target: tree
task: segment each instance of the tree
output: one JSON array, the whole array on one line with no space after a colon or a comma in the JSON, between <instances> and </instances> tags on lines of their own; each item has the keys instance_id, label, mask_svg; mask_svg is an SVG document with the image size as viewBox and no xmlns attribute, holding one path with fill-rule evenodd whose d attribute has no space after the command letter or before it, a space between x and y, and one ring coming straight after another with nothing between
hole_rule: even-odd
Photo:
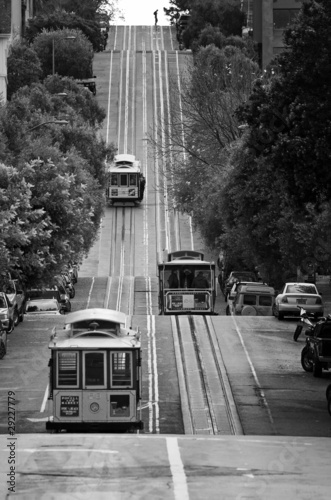
<instances>
[{"instance_id":1,"label":"tree","mask_svg":"<svg viewBox=\"0 0 331 500\"><path fill-rule=\"evenodd\" d=\"M169 17L170 19L170 23L175 25L178 20L180 13L183 13L189 11L192 7L192 0L171 0L169 1L170 7L168 8L163 8L165 15Z\"/></svg>"},{"instance_id":2,"label":"tree","mask_svg":"<svg viewBox=\"0 0 331 500\"><path fill-rule=\"evenodd\" d=\"M7 92L8 100L20 88L26 85L30 85L34 82L39 82L42 73L40 61L35 51L20 40L18 41L14 41L10 47L7 62L7 73L8 81Z\"/></svg>"},{"instance_id":3,"label":"tree","mask_svg":"<svg viewBox=\"0 0 331 500\"><path fill-rule=\"evenodd\" d=\"M2 252L1 264L9 270L18 270L30 285L49 281L68 260L81 260L95 240L104 208L105 173L104 162L113 158L115 149L113 145L107 146L98 133L105 112L97 107L96 100L88 90L80 88L71 78L62 79L57 75L45 80L46 85L34 84L30 87L21 88L0 111L1 156L4 164L0 196L3 201L0 211L0 246ZM62 127L54 122L63 112L68 120L68 124ZM31 235L25 225L33 231ZM59 96L59 91L66 95ZM24 228L23 235L19 230Z\"/></svg>"},{"instance_id":4,"label":"tree","mask_svg":"<svg viewBox=\"0 0 331 500\"><path fill-rule=\"evenodd\" d=\"M330 219L331 179L329 160L331 153L331 65L329 56L331 49L329 26L331 19L331 4L325 0L312 1L304 2L297 20L285 33L286 49L273 64L274 76L258 80L248 101L242 108L238 116L248 127L243 137L243 144L240 150L240 161L231 161L235 168L225 189L224 197L234 199L232 206L224 204L227 221L226 237L234 243L231 233L251 235L251 242L247 247L260 263L267 266L274 280L280 280L285 274L313 257L317 261L318 248L323 248L323 258L331 253L330 237L331 231Z\"/></svg>"},{"instance_id":5,"label":"tree","mask_svg":"<svg viewBox=\"0 0 331 500\"><path fill-rule=\"evenodd\" d=\"M91 77L93 74L92 70L93 52L92 45L80 30L74 30L65 29L48 32L44 32L35 37L32 47L37 54L41 63L44 78L53 73L53 47L54 49L54 72L63 76L70 76L78 79Z\"/></svg>"},{"instance_id":6,"label":"tree","mask_svg":"<svg viewBox=\"0 0 331 500\"><path fill-rule=\"evenodd\" d=\"M193 214L193 221L206 239L208 244L212 244L222 231L222 220L219 208L219 191L228 173L228 159L231 149L231 144L239 137L238 122L235 116L235 109L247 99L250 94L253 82L259 73L258 65L250 60L237 48L230 46L221 50L212 45L200 50L196 57L194 64L190 66L187 74L181 83L180 99L175 99L178 95L177 82L173 82L171 109L169 116L164 118L165 125L158 128L159 135L152 142L158 155L165 167L169 190L175 201L176 206L184 212Z\"/></svg>"},{"instance_id":7,"label":"tree","mask_svg":"<svg viewBox=\"0 0 331 500\"><path fill-rule=\"evenodd\" d=\"M94 51L99 51L102 44L102 35L99 23L97 20L85 19L72 12L66 12L61 10L50 14L46 14L44 13L29 19L25 35L29 44L32 44L38 35L46 31L53 32L59 30L68 30L81 31L92 45Z\"/></svg>"},{"instance_id":8,"label":"tree","mask_svg":"<svg viewBox=\"0 0 331 500\"><path fill-rule=\"evenodd\" d=\"M208 25L219 28L223 35L227 37L231 35L241 36L242 32L242 27L245 23L245 13L241 11L239 2L228 0L195 0L190 11L191 16L187 27L183 33L182 37L184 43L187 48L191 47L193 42L197 40L200 34Z\"/></svg>"}]
</instances>

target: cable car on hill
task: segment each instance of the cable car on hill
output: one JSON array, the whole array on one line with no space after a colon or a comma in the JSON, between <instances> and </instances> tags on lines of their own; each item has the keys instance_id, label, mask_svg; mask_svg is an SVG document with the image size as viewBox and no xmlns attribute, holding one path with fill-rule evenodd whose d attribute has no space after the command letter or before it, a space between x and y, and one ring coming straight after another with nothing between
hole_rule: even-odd
<instances>
[{"instance_id":1,"label":"cable car on hill","mask_svg":"<svg viewBox=\"0 0 331 500\"><path fill-rule=\"evenodd\" d=\"M134 206L140 203L143 198L146 180L141 171L140 162L135 159L135 156L128 154L120 154L115 156L114 163L109 166L108 173L108 185L106 192L107 201L109 205L118 206Z\"/></svg>"},{"instance_id":2,"label":"cable car on hill","mask_svg":"<svg viewBox=\"0 0 331 500\"><path fill-rule=\"evenodd\" d=\"M51 355L49 364L50 370L49 399L53 401L53 414L46 423L46 429L52 431L81 431L96 430L102 432L132 431L143 428L140 405L141 397L141 347L139 330L131 328L129 317L122 312L97 308L78 311L68 314L65 319L65 326L59 330L54 327L49 344Z\"/></svg>"},{"instance_id":3,"label":"cable car on hill","mask_svg":"<svg viewBox=\"0 0 331 500\"><path fill-rule=\"evenodd\" d=\"M214 311L216 295L216 281L215 262L204 261L204 253L188 250L174 252L167 254L167 259L158 262L159 294L159 312L164 315L173 314L216 314Z\"/></svg>"}]
</instances>

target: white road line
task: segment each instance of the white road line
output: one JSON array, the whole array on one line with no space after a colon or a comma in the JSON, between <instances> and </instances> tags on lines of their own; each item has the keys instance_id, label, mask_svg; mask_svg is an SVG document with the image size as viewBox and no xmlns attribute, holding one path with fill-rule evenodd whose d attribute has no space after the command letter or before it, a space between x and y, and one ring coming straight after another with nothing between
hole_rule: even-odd
<instances>
[{"instance_id":1,"label":"white road line","mask_svg":"<svg viewBox=\"0 0 331 500\"><path fill-rule=\"evenodd\" d=\"M156 217L157 227L161 228L160 202L160 190L159 169L159 165L156 151L154 151L155 163L155 173L156 195L157 200L156 203ZM153 51L153 91L154 113L154 140L157 141L158 139L158 128L157 105L156 78L156 62L155 51ZM161 250L165 250L161 246L160 230L156 230L156 252L157 256L160 254Z\"/></svg>"},{"instance_id":2,"label":"white road line","mask_svg":"<svg viewBox=\"0 0 331 500\"><path fill-rule=\"evenodd\" d=\"M174 437L168 437L166 439L168 455L173 482L174 494L175 500L189 500L189 495L187 481L183 463L181 458L180 451L178 445L178 439Z\"/></svg>"},{"instance_id":3,"label":"white road line","mask_svg":"<svg viewBox=\"0 0 331 500\"><path fill-rule=\"evenodd\" d=\"M41 413L43 413L45 410L47 402L47 400L49 392L49 384L47 384L47 386L45 390L44 396L41 407L40 412Z\"/></svg>"},{"instance_id":4,"label":"white road line","mask_svg":"<svg viewBox=\"0 0 331 500\"><path fill-rule=\"evenodd\" d=\"M120 73L119 87L118 108L118 118L117 139L117 148L119 151L120 142L121 122L121 118L122 98L122 87L123 67L123 56L124 52L123 49L120 53L120 69L119 73Z\"/></svg>"},{"instance_id":5,"label":"white road line","mask_svg":"<svg viewBox=\"0 0 331 500\"><path fill-rule=\"evenodd\" d=\"M181 100L181 88L180 75L179 66L178 51L176 51L176 55L177 77L177 82L178 88L180 116L180 120L182 125L182 144L185 145L185 137L183 123L182 101ZM193 235L192 218L193 217L189 216L189 225L191 241L191 250L194 250L194 240ZM186 152L184 148L183 153L184 163L186 160Z\"/></svg>"},{"instance_id":6,"label":"white road line","mask_svg":"<svg viewBox=\"0 0 331 500\"><path fill-rule=\"evenodd\" d=\"M127 52L126 66L125 83L126 81L125 90L124 115L124 136L123 153L127 153L128 133L128 123L129 101L129 89L130 67L130 53L128 50ZM131 34L131 29L129 33Z\"/></svg>"},{"instance_id":7,"label":"white road line","mask_svg":"<svg viewBox=\"0 0 331 500\"><path fill-rule=\"evenodd\" d=\"M87 301L86 309L88 309L90 302L92 292L94 284L95 279L96 278L92 277L91 287L90 288Z\"/></svg>"},{"instance_id":8,"label":"white road line","mask_svg":"<svg viewBox=\"0 0 331 500\"><path fill-rule=\"evenodd\" d=\"M246 347L242 336L238 325L236 321L234 316L231 316L232 319L239 338L247 359L249 365L254 379L256 384L259 389L260 396L266 409L272 426L276 435L276 430L274 424L274 420L272 416L271 411L260 383L256 372L253 364Z\"/></svg>"},{"instance_id":9,"label":"white road line","mask_svg":"<svg viewBox=\"0 0 331 500\"><path fill-rule=\"evenodd\" d=\"M91 453L112 454L116 454L120 452L118 450L98 449L86 448L88 449L82 448L65 448L61 446L57 447L59 448L50 448L46 447L34 448L21 448L20 447L19 452L31 453L42 452L40 453L51 452L60 452L58 453L67 452L77 452L81 453L82 452L90 454ZM8 450L4 450L2 451L6 451ZM91 467L90 464L89 467Z\"/></svg>"},{"instance_id":10,"label":"white road line","mask_svg":"<svg viewBox=\"0 0 331 500\"><path fill-rule=\"evenodd\" d=\"M155 427L156 433L160 433L159 422L159 398L158 375L158 366L157 361L156 340L155 317L156 316L152 315L152 320L151 335L152 339L153 359L153 370L154 392L154 399L153 397L155 412Z\"/></svg>"},{"instance_id":11,"label":"white road line","mask_svg":"<svg viewBox=\"0 0 331 500\"><path fill-rule=\"evenodd\" d=\"M165 250L169 252L171 247L170 242L170 234L169 213L168 192L167 187L167 183L166 170L164 165L164 161L162 158L163 191L164 195L163 200L164 211L165 229ZM164 108L163 83L162 74L162 52L158 50L159 62L159 80L160 102L160 118L161 140L161 150L164 151L165 145L165 131Z\"/></svg>"},{"instance_id":12,"label":"white road line","mask_svg":"<svg viewBox=\"0 0 331 500\"><path fill-rule=\"evenodd\" d=\"M148 379L148 384L149 394L148 398L149 398L148 402L149 408L149 432L152 433L153 431L153 383L152 360L151 337L151 317L149 314L147 317L147 357Z\"/></svg>"},{"instance_id":13,"label":"white road line","mask_svg":"<svg viewBox=\"0 0 331 500\"><path fill-rule=\"evenodd\" d=\"M115 26L115 30L114 45L114 50L116 50L117 36L117 25Z\"/></svg>"},{"instance_id":14,"label":"white road line","mask_svg":"<svg viewBox=\"0 0 331 500\"><path fill-rule=\"evenodd\" d=\"M108 98L107 117L106 140L107 145L109 141L109 135L110 115L110 107L111 89L112 75L113 55L113 49L111 52L110 61L109 80L109 87Z\"/></svg>"},{"instance_id":15,"label":"white road line","mask_svg":"<svg viewBox=\"0 0 331 500\"><path fill-rule=\"evenodd\" d=\"M169 26L170 39L171 43L171 48L172 52L174 50L173 41L171 26Z\"/></svg>"}]
</instances>

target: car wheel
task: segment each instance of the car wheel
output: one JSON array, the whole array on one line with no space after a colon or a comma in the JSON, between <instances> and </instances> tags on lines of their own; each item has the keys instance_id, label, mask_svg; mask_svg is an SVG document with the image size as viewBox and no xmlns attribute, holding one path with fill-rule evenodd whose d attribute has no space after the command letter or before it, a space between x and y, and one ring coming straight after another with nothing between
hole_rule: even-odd
<instances>
[{"instance_id":1,"label":"car wheel","mask_svg":"<svg viewBox=\"0 0 331 500\"><path fill-rule=\"evenodd\" d=\"M13 332L14 328L14 321L12 320L10 320L9 325L7 332L7 334L9 334Z\"/></svg>"},{"instance_id":2,"label":"car wheel","mask_svg":"<svg viewBox=\"0 0 331 500\"><path fill-rule=\"evenodd\" d=\"M19 321L19 314L17 308L15 308L14 311L14 318L13 320L15 328L17 325L18 327Z\"/></svg>"},{"instance_id":3,"label":"car wheel","mask_svg":"<svg viewBox=\"0 0 331 500\"><path fill-rule=\"evenodd\" d=\"M328 401L327 405L329 414L331 415L331 398L329 398Z\"/></svg>"},{"instance_id":4,"label":"car wheel","mask_svg":"<svg viewBox=\"0 0 331 500\"><path fill-rule=\"evenodd\" d=\"M5 356L6 352L6 347L3 341L1 341L0 344L0 359L1 359Z\"/></svg>"},{"instance_id":5,"label":"car wheel","mask_svg":"<svg viewBox=\"0 0 331 500\"><path fill-rule=\"evenodd\" d=\"M252 306L247 305L245 306L244 306L241 312L241 315L244 316L256 316L257 314L257 310Z\"/></svg>"},{"instance_id":6,"label":"car wheel","mask_svg":"<svg viewBox=\"0 0 331 500\"><path fill-rule=\"evenodd\" d=\"M308 347L306 346L302 349L301 356L301 364L303 368L306 372L312 372L313 370L313 361L311 353Z\"/></svg>"},{"instance_id":7,"label":"car wheel","mask_svg":"<svg viewBox=\"0 0 331 500\"><path fill-rule=\"evenodd\" d=\"M24 316L23 307L19 315L19 322L23 322L24 318Z\"/></svg>"},{"instance_id":8,"label":"car wheel","mask_svg":"<svg viewBox=\"0 0 331 500\"><path fill-rule=\"evenodd\" d=\"M326 392L326 398L327 400L331 399L331 385L330 383L327 387Z\"/></svg>"},{"instance_id":9,"label":"car wheel","mask_svg":"<svg viewBox=\"0 0 331 500\"><path fill-rule=\"evenodd\" d=\"M316 359L314 359L313 362L313 376L316 377L321 377L322 375L322 366L320 362Z\"/></svg>"},{"instance_id":10,"label":"car wheel","mask_svg":"<svg viewBox=\"0 0 331 500\"><path fill-rule=\"evenodd\" d=\"M73 285L72 288L70 292L70 298L74 298L75 296L75 289Z\"/></svg>"},{"instance_id":11,"label":"car wheel","mask_svg":"<svg viewBox=\"0 0 331 500\"><path fill-rule=\"evenodd\" d=\"M278 316L277 316L280 321L284 319L284 313L281 313L279 310L278 312Z\"/></svg>"},{"instance_id":12,"label":"car wheel","mask_svg":"<svg viewBox=\"0 0 331 500\"><path fill-rule=\"evenodd\" d=\"M229 316L230 314L230 310L228 305L226 308L226 315Z\"/></svg>"}]
</instances>

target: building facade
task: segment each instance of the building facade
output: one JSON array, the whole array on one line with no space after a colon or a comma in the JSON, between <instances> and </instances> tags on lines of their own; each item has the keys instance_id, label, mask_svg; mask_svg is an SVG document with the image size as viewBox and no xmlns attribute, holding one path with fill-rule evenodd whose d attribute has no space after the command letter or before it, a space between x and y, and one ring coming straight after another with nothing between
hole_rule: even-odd
<instances>
[{"instance_id":1,"label":"building facade","mask_svg":"<svg viewBox=\"0 0 331 500\"><path fill-rule=\"evenodd\" d=\"M33 14L33 0L0 0L0 102L6 102L7 98L7 59L9 46L16 37L22 37L24 33L26 22Z\"/></svg>"},{"instance_id":2,"label":"building facade","mask_svg":"<svg viewBox=\"0 0 331 500\"><path fill-rule=\"evenodd\" d=\"M266 68L275 55L279 53L284 49L283 36L284 31L291 23L300 10L302 4L302 0L252 0L253 20L253 38L258 44L260 51L260 60L262 68Z\"/></svg>"}]
</instances>

